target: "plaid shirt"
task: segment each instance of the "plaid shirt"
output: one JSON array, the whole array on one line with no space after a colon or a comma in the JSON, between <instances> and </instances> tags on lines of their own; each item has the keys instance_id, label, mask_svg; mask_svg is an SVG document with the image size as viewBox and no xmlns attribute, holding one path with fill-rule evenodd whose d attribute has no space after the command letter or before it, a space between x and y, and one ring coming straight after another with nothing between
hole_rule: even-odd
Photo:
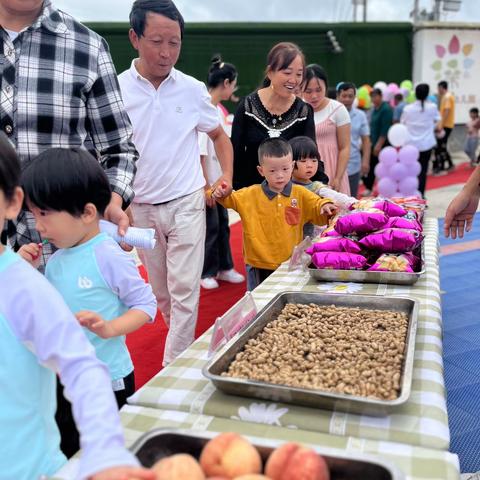
<instances>
[{"instance_id":1,"label":"plaid shirt","mask_svg":"<svg viewBox=\"0 0 480 480\"><path fill-rule=\"evenodd\" d=\"M0 129L4 131L15 145L23 168L45 149L56 147L66 148L77 147L85 148L98 158L110 180L112 191L118 193L127 205L133 198L132 182L136 169L137 152L132 142L131 125L123 105L115 70L105 40L63 12L54 9L49 0L45 0L43 12L33 24L23 30L13 42L6 31L0 28ZM8 243L15 249L24 244L41 240L35 229L33 218L29 212L22 212L15 223L9 222L7 229ZM44 245L44 259L51 254L51 245Z\"/></svg>"}]
</instances>

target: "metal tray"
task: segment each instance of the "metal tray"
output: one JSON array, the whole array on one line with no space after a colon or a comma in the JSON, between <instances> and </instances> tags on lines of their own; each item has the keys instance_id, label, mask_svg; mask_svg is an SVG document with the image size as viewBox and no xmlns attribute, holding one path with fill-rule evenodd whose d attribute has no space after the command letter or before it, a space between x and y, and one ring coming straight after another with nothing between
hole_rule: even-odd
<instances>
[{"instance_id":1,"label":"metal tray","mask_svg":"<svg viewBox=\"0 0 480 480\"><path fill-rule=\"evenodd\" d=\"M203 375L212 381L217 388L228 394L258 398L320 408L377 416L386 416L409 399L411 389L418 310L418 301L408 298L376 296L324 294L291 291L278 294L256 315L255 319L217 352L213 356L202 370ZM405 354L402 371L400 395L394 400L387 400L281 385L253 380L221 376L248 341L259 334L269 322L276 318L287 303L315 304L328 306L330 305L405 312L410 317L406 340Z\"/></svg>"},{"instance_id":2,"label":"metal tray","mask_svg":"<svg viewBox=\"0 0 480 480\"><path fill-rule=\"evenodd\" d=\"M318 281L339 282L376 283L406 285L412 285L417 282L421 275L425 273L424 254L424 247L423 242L420 249L421 271L412 273L400 272L381 272L361 270L347 270L325 269L318 269L311 264L308 268L308 272L312 278Z\"/></svg>"},{"instance_id":3,"label":"metal tray","mask_svg":"<svg viewBox=\"0 0 480 480\"><path fill-rule=\"evenodd\" d=\"M144 467L150 467L159 460L167 456L179 453L187 453L198 459L204 444L218 434L211 432L190 431L165 429L159 428L143 434L134 444L131 449ZM404 475L399 469L390 463L372 455L364 454L360 452L346 452L341 450L324 447L313 447L315 451L323 456L329 467L332 480L356 480L360 479L379 480L404 480ZM255 439L254 444L261 456L264 463L274 448L286 442L266 439Z\"/></svg>"}]
</instances>

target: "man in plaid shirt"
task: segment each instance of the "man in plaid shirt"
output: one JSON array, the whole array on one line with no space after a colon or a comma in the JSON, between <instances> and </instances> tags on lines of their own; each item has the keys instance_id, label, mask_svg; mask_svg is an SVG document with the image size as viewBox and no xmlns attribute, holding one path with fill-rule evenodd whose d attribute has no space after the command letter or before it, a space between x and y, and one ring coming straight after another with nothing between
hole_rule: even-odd
<instances>
[{"instance_id":1,"label":"man in plaid shirt","mask_svg":"<svg viewBox=\"0 0 480 480\"><path fill-rule=\"evenodd\" d=\"M105 214L107 219L119 225L120 234L128 228L128 217L122 209L128 206L134 195L131 184L136 170L135 164L138 155L131 140L131 126L123 105L114 68L106 41L68 15L54 8L49 0L0 0L0 69L1 77L0 100L0 129L4 131L16 147L23 168L43 150L53 147L69 148L82 146L95 156L103 166L110 180L112 191L112 200ZM15 224L10 222L2 238L7 234L9 244L16 250L22 245L32 242L39 243L41 239L35 229L35 223L29 212L23 211ZM48 243L43 249L44 262L53 251Z\"/></svg>"}]
</instances>

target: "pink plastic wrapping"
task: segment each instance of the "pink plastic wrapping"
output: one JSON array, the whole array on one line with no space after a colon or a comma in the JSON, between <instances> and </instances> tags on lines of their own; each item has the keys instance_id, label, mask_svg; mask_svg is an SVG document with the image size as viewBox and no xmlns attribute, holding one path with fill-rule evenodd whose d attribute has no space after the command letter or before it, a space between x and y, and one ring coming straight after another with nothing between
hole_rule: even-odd
<instances>
[{"instance_id":1,"label":"pink plastic wrapping","mask_svg":"<svg viewBox=\"0 0 480 480\"><path fill-rule=\"evenodd\" d=\"M383 228L385 229L389 228L393 228L410 229L415 230L419 232L423 232L423 227L416 219L412 219L404 217L390 217L387 221Z\"/></svg>"},{"instance_id":2,"label":"pink plastic wrapping","mask_svg":"<svg viewBox=\"0 0 480 480\"><path fill-rule=\"evenodd\" d=\"M312 246L310 246L306 251L307 254L312 255L317 252L338 252L361 253L361 248L357 242L351 239L343 237L327 237L329 236L318 239Z\"/></svg>"},{"instance_id":3,"label":"pink plastic wrapping","mask_svg":"<svg viewBox=\"0 0 480 480\"><path fill-rule=\"evenodd\" d=\"M366 264L367 260L364 256L357 254L342 252L317 252L312 255L312 262L317 268L322 269L354 270L362 270Z\"/></svg>"},{"instance_id":4,"label":"pink plastic wrapping","mask_svg":"<svg viewBox=\"0 0 480 480\"><path fill-rule=\"evenodd\" d=\"M378 271L399 272L412 273L416 271L418 266L419 260L416 256L411 253L396 254L388 253L383 253L367 271Z\"/></svg>"},{"instance_id":5,"label":"pink plastic wrapping","mask_svg":"<svg viewBox=\"0 0 480 480\"><path fill-rule=\"evenodd\" d=\"M362 200L355 203L352 207L356 210L364 210L368 209L375 208L384 212L387 216L392 217L403 216L407 213L405 209L393 202L389 200L378 200L373 199L371 200Z\"/></svg>"},{"instance_id":6,"label":"pink plastic wrapping","mask_svg":"<svg viewBox=\"0 0 480 480\"><path fill-rule=\"evenodd\" d=\"M366 233L381 229L385 224L388 218L384 212L377 209L371 208L364 210L355 210L343 216L339 217L334 226L335 230L341 235L346 235L354 233Z\"/></svg>"},{"instance_id":7,"label":"pink plastic wrapping","mask_svg":"<svg viewBox=\"0 0 480 480\"><path fill-rule=\"evenodd\" d=\"M360 240L359 244L368 249L384 253L402 253L411 251L421 243L423 237L418 231L394 228L390 228L369 234Z\"/></svg>"}]
</instances>

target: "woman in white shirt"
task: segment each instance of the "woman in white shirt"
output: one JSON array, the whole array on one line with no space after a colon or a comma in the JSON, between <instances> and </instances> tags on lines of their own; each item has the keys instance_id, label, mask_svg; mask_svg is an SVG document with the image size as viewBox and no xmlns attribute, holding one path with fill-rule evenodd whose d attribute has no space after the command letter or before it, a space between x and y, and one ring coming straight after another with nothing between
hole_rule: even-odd
<instances>
[{"instance_id":1,"label":"woman in white shirt","mask_svg":"<svg viewBox=\"0 0 480 480\"><path fill-rule=\"evenodd\" d=\"M317 144L321 159L324 164L325 172L329 178L329 184L333 189L350 196L350 190L347 171L347 166L350 154L350 116L345 106L341 103L326 96L328 85L327 74L318 64L307 65L305 87L303 93L304 100L311 105L314 111L314 118Z\"/></svg>"},{"instance_id":2,"label":"woman in white shirt","mask_svg":"<svg viewBox=\"0 0 480 480\"><path fill-rule=\"evenodd\" d=\"M420 155L419 161L421 165L421 171L418 176L419 182L419 190L424 197L425 192L427 173L432 150L436 146L437 142L434 134L437 124L441 118L436 104L426 100L429 94L429 88L428 84L423 83L418 85L415 90L416 100L414 103L405 106L401 118L401 122L407 127L410 137L408 143L418 148Z\"/></svg>"},{"instance_id":3,"label":"woman in white shirt","mask_svg":"<svg viewBox=\"0 0 480 480\"><path fill-rule=\"evenodd\" d=\"M233 268L233 263L230 246L230 230L227 210L215 201L211 196L206 194L206 231L204 264L200 283L203 288L210 289L219 287L217 280L221 280L233 283L241 283L246 279ZM227 132L231 129L227 122L223 107L219 102L229 100L236 88L237 76L236 68L231 64L223 62L219 55L214 55L207 78L207 87L211 97L212 104L217 107L219 119L222 126ZM202 167L206 182L205 191L207 192L210 188L222 175L222 170L212 141L207 134L200 133L199 138Z\"/></svg>"}]
</instances>

